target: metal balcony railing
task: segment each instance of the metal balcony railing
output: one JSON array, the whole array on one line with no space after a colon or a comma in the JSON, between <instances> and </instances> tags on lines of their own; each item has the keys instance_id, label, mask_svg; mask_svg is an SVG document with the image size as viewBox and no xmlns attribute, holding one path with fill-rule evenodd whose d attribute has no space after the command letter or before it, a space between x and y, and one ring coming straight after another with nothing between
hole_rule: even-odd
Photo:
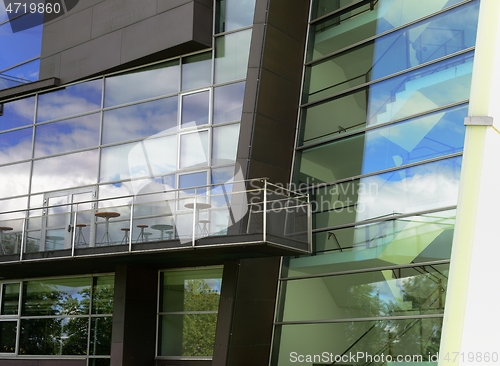
<instances>
[{"instance_id":1,"label":"metal balcony railing","mask_svg":"<svg viewBox=\"0 0 500 366\"><path fill-rule=\"evenodd\" d=\"M147 193L101 199L68 202L16 211L0 212L0 261L26 261L53 258L165 250L193 249L203 247L213 248L261 243L293 250L299 254L311 252L311 210L308 196L271 184L265 179L249 180L171 190L159 183L152 182L149 186L133 190Z\"/></svg>"}]
</instances>

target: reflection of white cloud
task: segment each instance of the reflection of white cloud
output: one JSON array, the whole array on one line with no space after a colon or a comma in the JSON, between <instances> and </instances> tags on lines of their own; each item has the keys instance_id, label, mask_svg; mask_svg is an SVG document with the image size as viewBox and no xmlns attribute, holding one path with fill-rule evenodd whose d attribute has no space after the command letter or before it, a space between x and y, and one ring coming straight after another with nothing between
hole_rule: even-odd
<instances>
[{"instance_id":1,"label":"reflection of white cloud","mask_svg":"<svg viewBox=\"0 0 500 366\"><path fill-rule=\"evenodd\" d=\"M93 185L97 182L98 150L92 150L84 152L66 155L45 159L35 161L33 167L32 192L45 192L54 190Z\"/></svg>"},{"instance_id":2,"label":"reflection of white cloud","mask_svg":"<svg viewBox=\"0 0 500 366\"><path fill-rule=\"evenodd\" d=\"M96 110L100 108L100 105L93 103L82 97L59 93L55 93L45 100L43 104L41 101L43 100L43 94L40 98L40 102L38 109L38 120L42 120L45 121L58 118L65 116L70 116L87 111Z\"/></svg>"},{"instance_id":3,"label":"reflection of white cloud","mask_svg":"<svg viewBox=\"0 0 500 366\"><path fill-rule=\"evenodd\" d=\"M393 181L387 180L388 174L374 176L361 179L361 184L367 187L377 187L377 189L367 189L359 192L357 217L356 222L372 218L391 215L395 213L403 213L421 211L438 207L452 206L457 203L459 180L459 170L448 165L442 166L435 162L433 167L423 165L412 169L417 169L416 174L411 177Z\"/></svg>"}]
</instances>

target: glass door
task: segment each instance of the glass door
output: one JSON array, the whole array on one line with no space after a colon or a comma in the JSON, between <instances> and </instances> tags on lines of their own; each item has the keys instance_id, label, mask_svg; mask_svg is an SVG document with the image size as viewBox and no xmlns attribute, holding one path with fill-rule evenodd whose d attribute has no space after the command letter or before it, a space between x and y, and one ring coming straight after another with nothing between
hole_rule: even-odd
<instances>
[{"instance_id":1,"label":"glass door","mask_svg":"<svg viewBox=\"0 0 500 366\"><path fill-rule=\"evenodd\" d=\"M47 251L69 249L74 237L75 248L81 248L93 246L94 230L93 220L95 208L96 190L95 186L47 193L44 194L43 204L44 208L41 226L40 245L40 251Z\"/></svg>"}]
</instances>

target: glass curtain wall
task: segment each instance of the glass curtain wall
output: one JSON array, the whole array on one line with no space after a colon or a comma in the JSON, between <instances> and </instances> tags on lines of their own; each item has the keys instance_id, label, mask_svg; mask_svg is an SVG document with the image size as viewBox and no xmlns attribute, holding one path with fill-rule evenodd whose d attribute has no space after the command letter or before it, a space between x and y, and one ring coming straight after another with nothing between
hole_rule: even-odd
<instances>
[{"instance_id":1,"label":"glass curtain wall","mask_svg":"<svg viewBox=\"0 0 500 366\"><path fill-rule=\"evenodd\" d=\"M478 15L479 1L351 1L332 1L312 0L308 49L304 67L304 83L292 183L311 195L313 203L313 256L284 258L276 320L272 365L285 365L299 361L306 365L333 364L380 365L390 365L392 361L421 362L431 361L439 348L453 233L465 129L463 122L468 113L468 102ZM357 354L364 356L353 359L347 357Z\"/></svg>"},{"instance_id":2,"label":"glass curtain wall","mask_svg":"<svg viewBox=\"0 0 500 366\"><path fill-rule=\"evenodd\" d=\"M64 358L70 356L89 359L89 365L109 365L110 360L114 286L114 275L100 275L95 276L24 280L20 282L8 282L0 284L1 299L0 308L0 353L6 356L16 356L20 355L33 356L47 355Z\"/></svg>"},{"instance_id":3,"label":"glass curtain wall","mask_svg":"<svg viewBox=\"0 0 500 366\"><path fill-rule=\"evenodd\" d=\"M81 192L86 186L89 195L103 199L136 194L220 183L221 178L231 180L234 171L246 76L255 1L228 0L217 3L216 23L212 49L112 75L68 85L62 88L3 103L0 115L0 175L10 177L9 182L0 188L0 202L3 211L41 208L49 199L56 203L62 204L71 202L55 202L56 192ZM31 252L57 248L44 242L43 221L41 217L33 217L28 224L27 250ZM23 213L0 216L12 230L4 234L5 241L12 241L3 254L11 254L20 248L14 236L21 231ZM119 243L123 239L122 224L131 214L123 214L109 229L114 242ZM87 241L91 233L90 221L81 229ZM54 237L65 237L62 227L47 234ZM98 225L94 235L103 236L104 225ZM137 219L142 213L135 213Z\"/></svg>"}]
</instances>

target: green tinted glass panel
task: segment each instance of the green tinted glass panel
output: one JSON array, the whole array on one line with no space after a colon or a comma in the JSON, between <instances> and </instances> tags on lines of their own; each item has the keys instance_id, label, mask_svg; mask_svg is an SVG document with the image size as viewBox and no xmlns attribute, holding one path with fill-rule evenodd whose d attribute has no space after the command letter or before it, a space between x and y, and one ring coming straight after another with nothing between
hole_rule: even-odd
<instances>
[{"instance_id":1,"label":"green tinted glass panel","mask_svg":"<svg viewBox=\"0 0 500 366\"><path fill-rule=\"evenodd\" d=\"M50 279L35 281L27 281L23 283L23 294L22 315L27 316L59 315L66 314L88 314L90 302L90 288L91 284L90 277L72 278Z\"/></svg>"},{"instance_id":2,"label":"green tinted glass panel","mask_svg":"<svg viewBox=\"0 0 500 366\"><path fill-rule=\"evenodd\" d=\"M349 7L326 18L312 25L310 35L308 60L315 59L349 46L368 38L427 16L444 8L449 7L462 0L439 1L431 0L422 0L417 2L401 0L380 0L378 1L360 1L356 7ZM324 5L317 6L317 16L336 10L351 1L321 0L317 3Z\"/></svg>"},{"instance_id":3,"label":"green tinted glass panel","mask_svg":"<svg viewBox=\"0 0 500 366\"><path fill-rule=\"evenodd\" d=\"M18 314L20 285L19 283L14 283L10 284L3 284L2 289L1 315L13 315Z\"/></svg>"},{"instance_id":4,"label":"green tinted glass panel","mask_svg":"<svg viewBox=\"0 0 500 366\"><path fill-rule=\"evenodd\" d=\"M211 314L186 314L164 315L160 316L161 335L158 340L159 344L159 355L164 356L212 356L215 342L215 334L217 319L217 313Z\"/></svg>"},{"instance_id":5,"label":"green tinted glass panel","mask_svg":"<svg viewBox=\"0 0 500 366\"><path fill-rule=\"evenodd\" d=\"M188 90L208 86L211 84L212 56L212 52L208 52L200 54L182 58L182 90Z\"/></svg>"},{"instance_id":6,"label":"green tinted glass panel","mask_svg":"<svg viewBox=\"0 0 500 366\"><path fill-rule=\"evenodd\" d=\"M469 99L473 58L472 53L458 56L372 85L338 97L303 108L301 119L303 134L303 143L312 142L330 135L361 129L368 125L376 125L406 118L465 100Z\"/></svg>"},{"instance_id":7,"label":"green tinted glass panel","mask_svg":"<svg viewBox=\"0 0 500 366\"><path fill-rule=\"evenodd\" d=\"M160 308L162 312L197 311L217 311L219 302L222 273L222 268L209 269L188 271L171 271L162 273L162 295Z\"/></svg>"},{"instance_id":8,"label":"green tinted glass panel","mask_svg":"<svg viewBox=\"0 0 500 366\"><path fill-rule=\"evenodd\" d=\"M326 195L322 191L312 199L313 205L313 228L322 228L352 223L375 218L396 218L400 214L423 211L456 205L461 163L461 157L457 157L381 174L350 181L337 185L330 186Z\"/></svg>"},{"instance_id":9,"label":"green tinted glass panel","mask_svg":"<svg viewBox=\"0 0 500 366\"><path fill-rule=\"evenodd\" d=\"M0 324L0 353L14 353L15 351L16 340L17 328L17 321L2 321Z\"/></svg>"},{"instance_id":10,"label":"green tinted glass panel","mask_svg":"<svg viewBox=\"0 0 500 366\"><path fill-rule=\"evenodd\" d=\"M216 0L216 33L221 33L252 25L253 21L255 4L255 0Z\"/></svg>"},{"instance_id":11,"label":"green tinted glass panel","mask_svg":"<svg viewBox=\"0 0 500 366\"><path fill-rule=\"evenodd\" d=\"M92 314L113 314L114 283L114 276L99 276L94 279L92 298Z\"/></svg>"},{"instance_id":12,"label":"green tinted glass panel","mask_svg":"<svg viewBox=\"0 0 500 366\"><path fill-rule=\"evenodd\" d=\"M449 265L439 265L356 273L347 275L330 276L282 282L282 291L285 295L283 311L279 321L298 321L359 318L371 317L434 314L442 314L444 310Z\"/></svg>"},{"instance_id":13,"label":"green tinted glass panel","mask_svg":"<svg viewBox=\"0 0 500 366\"><path fill-rule=\"evenodd\" d=\"M298 167L302 173L320 178L324 181L332 181L395 167L462 151L464 142L465 128L463 122L468 112L468 105L463 105L384 127L300 151ZM324 169L322 174L312 173Z\"/></svg>"},{"instance_id":14,"label":"green tinted glass panel","mask_svg":"<svg viewBox=\"0 0 500 366\"><path fill-rule=\"evenodd\" d=\"M449 259L451 254L451 248L455 216L455 212L452 210L402 218L365 225L356 226L315 233L313 237L315 254L337 252L334 262L344 262L355 261L354 257L365 253L367 258L378 257L386 248L390 248L386 254L390 252L393 257L415 262ZM357 253L349 253L353 251Z\"/></svg>"},{"instance_id":15,"label":"green tinted glass panel","mask_svg":"<svg viewBox=\"0 0 500 366\"><path fill-rule=\"evenodd\" d=\"M72 317L66 318L53 318L21 319L21 331L19 343L19 353L26 355L83 355L87 354L88 325L88 317L78 318Z\"/></svg>"},{"instance_id":16,"label":"green tinted glass panel","mask_svg":"<svg viewBox=\"0 0 500 366\"><path fill-rule=\"evenodd\" d=\"M421 363L428 362L430 356L436 357L439 347L441 335L442 317L435 318L386 320L374 321L334 323L326 324L315 324L283 325L278 327L277 348L275 365L282 366L300 362L296 355L319 355L316 361L310 359L309 365L335 364L356 365L378 365L383 366L396 364L387 362L387 356L393 357L395 361L397 356L409 356L412 365L417 364L429 366L438 363ZM349 356L345 357L343 363L341 358L335 362L335 356L348 355L357 355L359 351L360 357L349 360ZM373 357L383 353L386 357L383 363L379 357L377 362ZM326 352L325 358L321 360L321 355Z\"/></svg>"},{"instance_id":17,"label":"green tinted glass panel","mask_svg":"<svg viewBox=\"0 0 500 366\"><path fill-rule=\"evenodd\" d=\"M311 19L315 19L322 16L346 6L356 2L358 0L313 0L312 5Z\"/></svg>"},{"instance_id":18,"label":"green tinted glass panel","mask_svg":"<svg viewBox=\"0 0 500 366\"><path fill-rule=\"evenodd\" d=\"M112 317L92 317L91 320L90 341L89 348L91 355L110 355L111 349Z\"/></svg>"},{"instance_id":19,"label":"green tinted glass panel","mask_svg":"<svg viewBox=\"0 0 500 366\"><path fill-rule=\"evenodd\" d=\"M215 83L221 83L244 78L246 77L249 53L252 30L250 29L238 32L215 38Z\"/></svg>"},{"instance_id":20,"label":"green tinted glass panel","mask_svg":"<svg viewBox=\"0 0 500 366\"><path fill-rule=\"evenodd\" d=\"M311 102L376 79L447 56L475 45L479 3L475 2L468 6L464 6L454 10L415 24L403 29L386 35L328 59L307 67L304 102Z\"/></svg>"}]
</instances>

